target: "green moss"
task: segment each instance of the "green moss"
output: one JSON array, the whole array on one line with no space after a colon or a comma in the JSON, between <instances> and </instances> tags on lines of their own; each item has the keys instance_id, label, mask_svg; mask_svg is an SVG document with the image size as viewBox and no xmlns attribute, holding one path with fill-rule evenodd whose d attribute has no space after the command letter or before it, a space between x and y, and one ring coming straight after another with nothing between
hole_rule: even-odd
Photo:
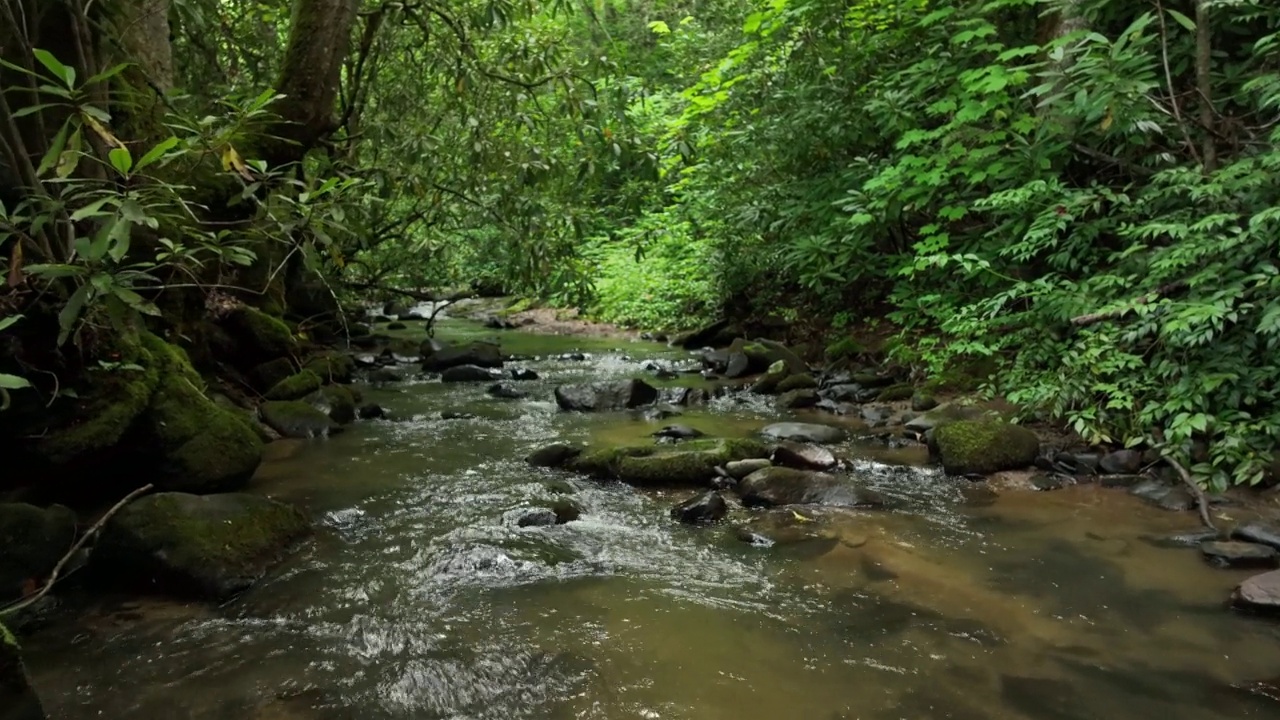
<instances>
[{"instance_id":1,"label":"green moss","mask_svg":"<svg viewBox=\"0 0 1280 720\"><path fill-rule=\"evenodd\" d=\"M348 383L352 381L356 368L354 359L347 355L339 353L324 353L311 358L303 364L303 369L312 371L316 374L326 383Z\"/></svg>"},{"instance_id":2,"label":"green moss","mask_svg":"<svg viewBox=\"0 0 1280 720\"><path fill-rule=\"evenodd\" d=\"M716 467L734 460L768 456L768 445L754 439L742 438L738 439L704 439L685 442L670 449L644 446L619 447L585 453L569 464L569 468L602 479L613 479L639 486L703 484L714 475Z\"/></svg>"},{"instance_id":3,"label":"green moss","mask_svg":"<svg viewBox=\"0 0 1280 720\"><path fill-rule=\"evenodd\" d=\"M950 474L985 474L1024 467L1033 463L1039 450L1039 439L1035 433L1025 428L998 420L963 420L943 424L934 429L931 446L941 460L945 471Z\"/></svg>"},{"instance_id":4,"label":"green moss","mask_svg":"<svg viewBox=\"0 0 1280 720\"><path fill-rule=\"evenodd\" d=\"M292 360L284 356L255 366L249 373L256 389L260 391L267 391L296 372Z\"/></svg>"},{"instance_id":5,"label":"green moss","mask_svg":"<svg viewBox=\"0 0 1280 720\"><path fill-rule=\"evenodd\" d=\"M152 357L161 380L141 421L159 454L160 477L156 479L159 488L209 492L233 488L245 483L256 469L261 459L262 441L237 412L219 406L205 396L203 384L181 349L150 334L143 334L142 341Z\"/></svg>"},{"instance_id":6,"label":"green moss","mask_svg":"<svg viewBox=\"0 0 1280 720\"><path fill-rule=\"evenodd\" d=\"M305 369L279 382L264 394L267 400L294 400L302 398L320 389L323 383L321 376L311 370Z\"/></svg>"},{"instance_id":7,"label":"green moss","mask_svg":"<svg viewBox=\"0 0 1280 720\"><path fill-rule=\"evenodd\" d=\"M15 650L19 649L19 645L16 638L3 623L0 623L0 643L9 647Z\"/></svg>"},{"instance_id":8,"label":"green moss","mask_svg":"<svg viewBox=\"0 0 1280 720\"><path fill-rule=\"evenodd\" d=\"M899 383L885 388L876 398L881 401L890 402L908 400L914 395L915 390L910 384L904 383Z\"/></svg>"},{"instance_id":9,"label":"green moss","mask_svg":"<svg viewBox=\"0 0 1280 720\"><path fill-rule=\"evenodd\" d=\"M818 388L818 384L811 374L805 373L788 376L776 384L776 390L779 394L794 390L811 389Z\"/></svg>"},{"instance_id":10,"label":"green moss","mask_svg":"<svg viewBox=\"0 0 1280 720\"><path fill-rule=\"evenodd\" d=\"M235 310L229 318L230 322L264 358L273 358L286 356L297 353L296 341L288 325L281 320L257 309L245 306Z\"/></svg>"},{"instance_id":11,"label":"green moss","mask_svg":"<svg viewBox=\"0 0 1280 720\"><path fill-rule=\"evenodd\" d=\"M148 351L135 335L118 339L111 352L116 356L117 367L89 370L85 389L71 425L50 431L37 441L37 452L54 464L63 464L116 445L131 428L138 417L147 407L157 387L160 375Z\"/></svg>"},{"instance_id":12,"label":"green moss","mask_svg":"<svg viewBox=\"0 0 1280 720\"><path fill-rule=\"evenodd\" d=\"M308 402L317 409L327 414L331 420L340 424L349 424L355 421L357 399L354 391L344 386L332 385L321 388L307 398Z\"/></svg>"}]
</instances>

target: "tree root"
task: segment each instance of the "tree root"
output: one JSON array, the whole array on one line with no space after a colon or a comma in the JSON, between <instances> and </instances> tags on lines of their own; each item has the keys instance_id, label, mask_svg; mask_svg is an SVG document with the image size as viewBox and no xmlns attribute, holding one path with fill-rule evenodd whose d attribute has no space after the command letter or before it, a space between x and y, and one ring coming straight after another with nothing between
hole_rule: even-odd
<instances>
[{"instance_id":1,"label":"tree root","mask_svg":"<svg viewBox=\"0 0 1280 720\"><path fill-rule=\"evenodd\" d=\"M15 614L39 601L43 596L47 594L58 579L61 572L70 560L89 540L97 535L105 524L118 512L135 499L153 489L153 484L148 484L128 494L111 508L83 535L77 540L53 568L47 581L38 591L7 606L0 608L0 617Z\"/></svg>"},{"instance_id":2,"label":"tree root","mask_svg":"<svg viewBox=\"0 0 1280 720\"><path fill-rule=\"evenodd\" d=\"M1183 482L1196 498L1201 520L1206 527L1216 532L1217 528L1210 517L1208 500L1203 490L1194 480L1187 469L1175 459L1169 456L1164 456L1165 460L1177 473Z\"/></svg>"}]
</instances>

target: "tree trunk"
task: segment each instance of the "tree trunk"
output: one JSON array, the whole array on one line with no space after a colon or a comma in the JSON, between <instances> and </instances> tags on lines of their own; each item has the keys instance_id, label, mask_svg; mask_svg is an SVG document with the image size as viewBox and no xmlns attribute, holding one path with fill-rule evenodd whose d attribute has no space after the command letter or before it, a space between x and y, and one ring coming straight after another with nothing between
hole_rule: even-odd
<instances>
[{"instance_id":1,"label":"tree trunk","mask_svg":"<svg viewBox=\"0 0 1280 720\"><path fill-rule=\"evenodd\" d=\"M1200 97L1200 118L1201 130L1204 134L1202 153L1203 166L1206 173L1213 173L1218 166L1215 136L1215 111L1213 106L1211 69L1212 49L1208 0L1196 0L1196 54L1195 63L1197 86Z\"/></svg>"},{"instance_id":2,"label":"tree trunk","mask_svg":"<svg viewBox=\"0 0 1280 720\"><path fill-rule=\"evenodd\" d=\"M357 0L296 0L281 76L275 89L285 97L273 107L282 122L273 132L280 140L263 149L265 158L274 164L298 160L320 140L336 128L335 106L341 78L341 70L349 49L350 37L356 17Z\"/></svg>"}]
</instances>

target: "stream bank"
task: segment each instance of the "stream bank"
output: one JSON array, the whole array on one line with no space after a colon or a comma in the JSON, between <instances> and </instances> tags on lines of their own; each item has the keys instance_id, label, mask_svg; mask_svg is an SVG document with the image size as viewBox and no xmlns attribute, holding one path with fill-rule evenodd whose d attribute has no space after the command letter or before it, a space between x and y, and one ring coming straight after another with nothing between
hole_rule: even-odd
<instances>
[{"instance_id":1,"label":"stream bank","mask_svg":"<svg viewBox=\"0 0 1280 720\"><path fill-rule=\"evenodd\" d=\"M640 409L590 413L564 412L555 401L556 386L642 379L663 393L681 385L712 391L717 383L691 373L659 379L661 368L682 368L698 358L661 344L603 338L549 337L445 319L437 338L455 345L494 339L539 379L514 382L525 398L494 398L483 383L443 383L402 364L363 388L366 401L384 407L392 420L359 422L328 438L275 441L247 490L307 508L319 532L260 582L222 607L132 596L68 602L57 620L26 637L27 669L53 717L448 718L716 718L947 717L1070 718L1163 714L1175 718L1265 717L1274 710L1261 679L1280 675L1280 641L1273 621L1230 613L1221 608L1228 592L1255 571L1214 569L1193 553L1159 547L1167 538L1197 529L1193 513L1168 511L1097 481L1031 493L1031 472L1007 472L984 484L947 476L929 462L928 449L858 415L779 407L776 395L707 392L710 401L664 419ZM879 508L812 507L750 511L729 498L728 520L706 527L688 527L670 518L671 508L697 493L693 488L638 487L527 464L523 458L554 442L598 448L657 445L651 434L676 423L716 438L746 438L781 420L839 427L842 438L823 446L844 463L840 472L885 501ZM562 524L521 524L531 511L571 501L579 516Z\"/></svg>"}]
</instances>

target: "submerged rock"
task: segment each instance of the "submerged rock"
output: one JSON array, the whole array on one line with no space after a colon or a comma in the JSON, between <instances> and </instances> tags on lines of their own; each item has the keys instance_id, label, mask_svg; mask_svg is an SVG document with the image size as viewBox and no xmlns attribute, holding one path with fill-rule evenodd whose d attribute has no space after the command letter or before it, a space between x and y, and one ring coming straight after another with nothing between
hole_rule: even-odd
<instances>
[{"instance_id":1,"label":"submerged rock","mask_svg":"<svg viewBox=\"0 0 1280 720\"><path fill-rule=\"evenodd\" d=\"M949 422L935 428L931 444L942 464L945 472L951 475L986 474L1026 467L1033 464L1039 451L1039 439L1034 432L1019 426L995 420Z\"/></svg>"},{"instance_id":2,"label":"submerged rock","mask_svg":"<svg viewBox=\"0 0 1280 720\"><path fill-rule=\"evenodd\" d=\"M497 379L497 374L489 369L474 365L465 364L452 366L444 370L441 375L441 382L446 383L477 382L491 382Z\"/></svg>"},{"instance_id":3,"label":"submerged rock","mask_svg":"<svg viewBox=\"0 0 1280 720\"><path fill-rule=\"evenodd\" d=\"M603 411L613 411L636 408L656 402L659 396L659 391L641 380L632 379L628 380L559 386L554 391L556 401L561 410L582 412Z\"/></svg>"},{"instance_id":4,"label":"submerged rock","mask_svg":"<svg viewBox=\"0 0 1280 720\"><path fill-rule=\"evenodd\" d=\"M744 505L751 507L761 507L808 504L853 507L857 506L878 507L884 504L883 499L875 493L860 487L852 482L826 473L779 467L770 467L756 471L742 480L739 489Z\"/></svg>"},{"instance_id":5,"label":"submerged rock","mask_svg":"<svg viewBox=\"0 0 1280 720\"><path fill-rule=\"evenodd\" d=\"M770 460L763 458L756 458L729 462L724 465L726 471L732 478L740 480L754 472L772 465Z\"/></svg>"},{"instance_id":6,"label":"submerged rock","mask_svg":"<svg viewBox=\"0 0 1280 720\"><path fill-rule=\"evenodd\" d=\"M4 625L0 624L0 717L4 720L45 720L46 716L38 697L30 685L20 654L20 650L17 640Z\"/></svg>"},{"instance_id":7,"label":"submerged rock","mask_svg":"<svg viewBox=\"0 0 1280 720\"><path fill-rule=\"evenodd\" d=\"M1151 504L1166 510L1177 511L1188 510L1196 506L1197 501L1181 484L1158 479L1146 479L1130 488L1129 493Z\"/></svg>"},{"instance_id":8,"label":"submerged rock","mask_svg":"<svg viewBox=\"0 0 1280 720\"><path fill-rule=\"evenodd\" d=\"M720 440L693 440L670 449L652 446L622 447L586 452L567 463L569 469L601 479L612 479L639 486L678 486L685 485L706 486L716 474L716 468L731 461L766 456L769 448L758 442L744 439L724 439Z\"/></svg>"},{"instance_id":9,"label":"submerged rock","mask_svg":"<svg viewBox=\"0 0 1280 720\"><path fill-rule=\"evenodd\" d=\"M531 369L519 368L514 368L510 370L510 375L513 380L520 381L529 381L538 380L540 376L537 372Z\"/></svg>"},{"instance_id":10,"label":"submerged rock","mask_svg":"<svg viewBox=\"0 0 1280 720\"><path fill-rule=\"evenodd\" d=\"M294 507L259 496L235 493L198 496L184 493L158 493L135 500L107 522L89 563L96 577L113 586L204 599L223 600L243 590L262 577L291 543L311 533L308 519Z\"/></svg>"},{"instance_id":11,"label":"submerged rock","mask_svg":"<svg viewBox=\"0 0 1280 720\"><path fill-rule=\"evenodd\" d=\"M557 517L555 512L549 508L532 508L518 511L514 514L513 521L517 527L533 527L552 526L557 524Z\"/></svg>"},{"instance_id":12,"label":"submerged rock","mask_svg":"<svg viewBox=\"0 0 1280 720\"><path fill-rule=\"evenodd\" d=\"M809 423L786 422L769 425L759 432L766 437L777 440L788 440L824 444L840 442L847 438L847 434L843 429L832 426Z\"/></svg>"},{"instance_id":13,"label":"submerged rock","mask_svg":"<svg viewBox=\"0 0 1280 720\"><path fill-rule=\"evenodd\" d=\"M562 443L555 443L541 448L526 456L525 461L529 464L536 467L562 467L570 461L583 453L582 448Z\"/></svg>"},{"instance_id":14,"label":"submerged rock","mask_svg":"<svg viewBox=\"0 0 1280 720\"><path fill-rule=\"evenodd\" d=\"M805 470L828 470L834 468L838 462L835 456L828 450L820 446L789 441L782 441L775 448L771 457L772 463L776 465Z\"/></svg>"},{"instance_id":15,"label":"submerged rock","mask_svg":"<svg viewBox=\"0 0 1280 720\"><path fill-rule=\"evenodd\" d=\"M651 434L653 437L678 439L682 440L702 437L706 434L695 428L683 425L668 425Z\"/></svg>"},{"instance_id":16,"label":"submerged rock","mask_svg":"<svg viewBox=\"0 0 1280 720\"><path fill-rule=\"evenodd\" d=\"M727 503L719 492L712 490L693 497L672 508L671 513L672 518L686 524L697 525L705 525L714 523L724 517L727 512Z\"/></svg>"},{"instance_id":17,"label":"submerged rock","mask_svg":"<svg viewBox=\"0 0 1280 720\"><path fill-rule=\"evenodd\" d=\"M1201 544L1200 549L1205 558L1213 565L1224 568L1251 568L1276 567L1279 554L1275 548L1254 543L1234 541L1211 541Z\"/></svg>"},{"instance_id":18,"label":"submerged rock","mask_svg":"<svg viewBox=\"0 0 1280 720\"><path fill-rule=\"evenodd\" d=\"M387 417L387 413L383 407L377 404L370 403L360 407L357 412L358 418L364 420L383 419Z\"/></svg>"},{"instance_id":19,"label":"submerged rock","mask_svg":"<svg viewBox=\"0 0 1280 720\"><path fill-rule=\"evenodd\" d=\"M1233 603L1239 607L1256 611L1271 612L1280 612L1280 570L1274 570L1248 578L1235 589L1232 598Z\"/></svg>"},{"instance_id":20,"label":"submerged rock","mask_svg":"<svg viewBox=\"0 0 1280 720\"><path fill-rule=\"evenodd\" d=\"M494 343L476 342L464 347L442 347L437 350L425 344L422 348L423 352L430 350L430 354L425 356L422 366L423 370L429 372L441 372L453 367L468 365L484 368L499 368L504 365L500 347Z\"/></svg>"},{"instance_id":21,"label":"submerged rock","mask_svg":"<svg viewBox=\"0 0 1280 720\"><path fill-rule=\"evenodd\" d=\"M284 437L291 438L306 438L325 437L340 430L340 426L325 412L304 401L270 401L262 404L259 408L260 417L266 425Z\"/></svg>"},{"instance_id":22,"label":"submerged rock","mask_svg":"<svg viewBox=\"0 0 1280 720\"><path fill-rule=\"evenodd\" d=\"M487 388L486 393L492 397L503 399L510 399L515 400L527 398L529 394L522 390L516 388L507 383L497 383Z\"/></svg>"},{"instance_id":23,"label":"submerged rock","mask_svg":"<svg viewBox=\"0 0 1280 720\"><path fill-rule=\"evenodd\" d=\"M31 583L42 583L76 539L77 519L75 513L68 508L59 505L43 508L24 503L0 503L0 605L22 597Z\"/></svg>"}]
</instances>

